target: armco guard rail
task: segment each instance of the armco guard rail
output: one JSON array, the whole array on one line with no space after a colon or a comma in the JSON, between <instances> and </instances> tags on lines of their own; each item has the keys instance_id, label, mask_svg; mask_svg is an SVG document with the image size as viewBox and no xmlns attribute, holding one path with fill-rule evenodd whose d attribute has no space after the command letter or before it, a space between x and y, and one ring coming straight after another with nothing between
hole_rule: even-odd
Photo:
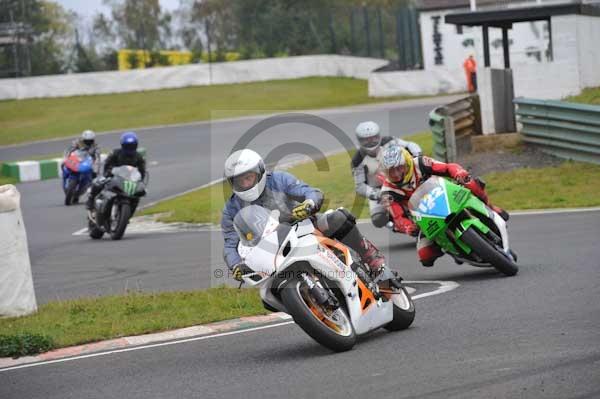
<instances>
[{"instance_id":1,"label":"armco guard rail","mask_svg":"<svg viewBox=\"0 0 600 399\"><path fill-rule=\"evenodd\" d=\"M470 140L471 135L480 133L481 129L480 107L478 96L473 95L435 109L429 113L429 124L431 128L433 136L433 157L444 162L455 162L458 156L470 152L471 147Z\"/></svg>"},{"instance_id":2,"label":"armco guard rail","mask_svg":"<svg viewBox=\"0 0 600 399\"><path fill-rule=\"evenodd\" d=\"M563 158L600 164L600 106L573 103L551 100L538 100L523 98L518 98L513 101L518 107L516 113L518 117L518 121L521 125L520 131L524 141L538 147L543 151Z\"/></svg>"}]
</instances>

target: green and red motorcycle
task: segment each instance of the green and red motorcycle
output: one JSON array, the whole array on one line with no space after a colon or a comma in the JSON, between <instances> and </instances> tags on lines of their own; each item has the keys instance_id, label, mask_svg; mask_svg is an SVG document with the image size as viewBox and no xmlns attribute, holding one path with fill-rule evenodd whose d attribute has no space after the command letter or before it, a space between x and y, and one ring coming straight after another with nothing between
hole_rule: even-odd
<instances>
[{"instance_id":1,"label":"green and red motorcycle","mask_svg":"<svg viewBox=\"0 0 600 399\"><path fill-rule=\"evenodd\" d=\"M518 271L517 256L510 248L505 220L464 187L448 179L437 176L432 176L419 187L410 198L408 208L422 235L437 243L443 251L451 256L460 264L464 262L479 267L493 267L507 276L515 275Z\"/></svg>"}]
</instances>

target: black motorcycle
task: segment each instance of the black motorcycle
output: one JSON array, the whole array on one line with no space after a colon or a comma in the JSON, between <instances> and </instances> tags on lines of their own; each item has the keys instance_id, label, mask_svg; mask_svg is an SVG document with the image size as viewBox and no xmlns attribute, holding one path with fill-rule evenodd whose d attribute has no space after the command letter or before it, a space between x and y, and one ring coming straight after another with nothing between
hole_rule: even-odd
<instances>
[{"instance_id":1,"label":"black motorcycle","mask_svg":"<svg viewBox=\"0 0 600 399\"><path fill-rule=\"evenodd\" d=\"M107 232L113 240L118 240L122 238L130 218L133 214L139 202L140 198L146 194L147 174L143 182L139 169L127 165L114 168L111 170L112 175L106 183L103 189L94 200L94 210L88 213L88 229L90 237L94 239L100 239Z\"/></svg>"}]
</instances>

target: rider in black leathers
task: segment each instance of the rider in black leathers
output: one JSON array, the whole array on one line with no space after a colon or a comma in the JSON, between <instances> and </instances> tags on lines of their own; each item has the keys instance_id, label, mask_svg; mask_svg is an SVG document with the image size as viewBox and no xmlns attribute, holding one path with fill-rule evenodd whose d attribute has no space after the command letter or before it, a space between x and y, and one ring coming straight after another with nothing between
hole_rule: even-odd
<instances>
[{"instance_id":1,"label":"rider in black leathers","mask_svg":"<svg viewBox=\"0 0 600 399\"><path fill-rule=\"evenodd\" d=\"M121 137L121 148L114 150L105 160L103 172L103 176L94 180L87 200L86 207L89 211L93 210L95 197L98 195L112 176L111 172L114 167L128 165L138 168L143 180L146 174L146 165L145 160L142 155L137 152L138 141L137 136L134 132L126 132Z\"/></svg>"}]
</instances>

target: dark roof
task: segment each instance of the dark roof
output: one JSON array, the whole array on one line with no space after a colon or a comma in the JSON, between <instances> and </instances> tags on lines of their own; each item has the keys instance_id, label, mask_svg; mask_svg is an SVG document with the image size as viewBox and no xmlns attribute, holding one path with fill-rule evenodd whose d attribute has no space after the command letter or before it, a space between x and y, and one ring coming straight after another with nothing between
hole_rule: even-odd
<instances>
[{"instance_id":1,"label":"dark roof","mask_svg":"<svg viewBox=\"0 0 600 399\"><path fill-rule=\"evenodd\" d=\"M446 9L469 8L470 6L470 0L416 0L416 8L421 11L440 10ZM477 0L477 7L492 6L500 7L509 5L510 4L529 3L535 2L535 0Z\"/></svg>"},{"instance_id":2,"label":"dark roof","mask_svg":"<svg viewBox=\"0 0 600 399\"><path fill-rule=\"evenodd\" d=\"M511 27L513 23L549 19L551 16L576 14L594 16L600 17L600 3L590 4L583 4L579 3L564 3L560 4L518 7L505 9L487 10L452 13L445 16L445 22L449 24L472 26L476 26L487 25L493 27Z\"/></svg>"}]
</instances>

